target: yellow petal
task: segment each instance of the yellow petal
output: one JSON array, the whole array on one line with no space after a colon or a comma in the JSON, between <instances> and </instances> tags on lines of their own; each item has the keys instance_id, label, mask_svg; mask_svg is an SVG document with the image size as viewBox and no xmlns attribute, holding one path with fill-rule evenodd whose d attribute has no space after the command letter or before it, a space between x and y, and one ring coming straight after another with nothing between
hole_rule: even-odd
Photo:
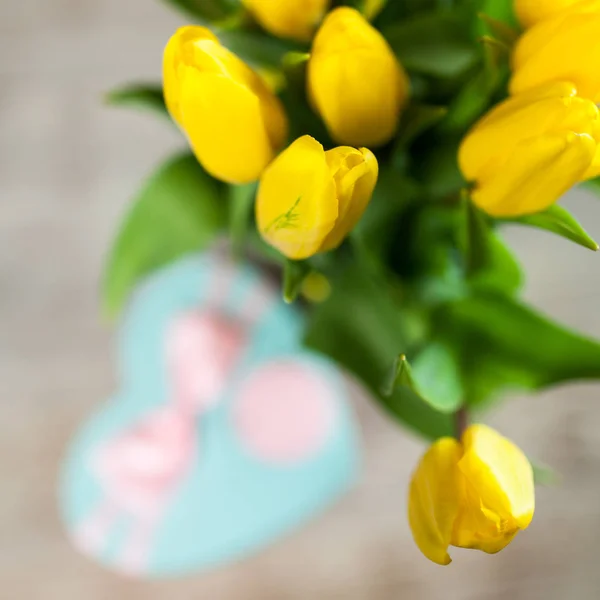
<instances>
[{"instance_id":1,"label":"yellow petal","mask_svg":"<svg viewBox=\"0 0 600 600\"><path fill-rule=\"evenodd\" d=\"M265 240L289 258L302 259L311 256L319 251L323 241L332 229L338 216L338 208L334 180L329 170L323 148L318 142L309 136L303 136L292 144L274 160L262 175L256 203L256 214L259 231Z\"/></svg>"},{"instance_id":2,"label":"yellow petal","mask_svg":"<svg viewBox=\"0 0 600 600\"><path fill-rule=\"evenodd\" d=\"M301 41L309 41L312 37L317 26L322 19L331 0L242 0L244 5L250 10L262 27L273 34L281 37L295 39Z\"/></svg>"},{"instance_id":3,"label":"yellow petal","mask_svg":"<svg viewBox=\"0 0 600 600\"><path fill-rule=\"evenodd\" d=\"M576 96L576 88L570 83L553 83L507 99L495 107L475 125L464 139L459 152L459 161L462 170L468 180L476 181L485 176L485 171L501 169L504 162L514 154L515 148L522 140L552 133L563 134L568 131L590 135L596 142L600 142L600 112L593 102Z\"/></svg>"},{"instance_id":4,"label":"yellow petal","mask_svg":"<svg viewBox=\"0 0 600 600\"><path fill-rule=\"evenodd\" d=\"M203 73L221 74L244 87L258 99L261 116L270 142L273 148L278 149L283 145L287 136L287 119L280 101L269 88L267 82L240 59L226 48L211 40L198 39L188 46L189 62L194 68Z\"/></svg>"},{"instance_id":5,"label":"yellow petal","mask_svg":"<svg viewBox=\"0 0 600 600\"><path fill-rule=\"evenodd\" d=\"M339 205L338 210L339 214L334 228L323 242L321 251L331 250L339 246L347 235L356 225L362 216L370 201L377 182L378 174L378 165L376 157L366 147L359 150L348 147L339 147L326 152L326 158L336 185L336 193Z\"/></svg>"},{"instance_id":6,"label":"yellow petal","mask_svg":"<svg viewBox=\"0 0 600 600\"><path fill-rule=\"evenodd\" d=\"M413 536L418 547L425 556L437 564L446 565L452 562L447 550L450 543L455 519L459 509L459 475L457 465L462 453L461 445L454 438L441 438L432 445L424 455L412 477L410 485L408 505L408 517Z\"/></svg>"},{"instance_id":7,"label":"yellow petal","mask_svg":"<svg viewBox=\"0 0 600 600\"><path fill-rule=\"evenodd\" d=\"M600 144L598 144L596 150L592 163L582 178L582 179L587 180L600 176Z\"/></svg>"},{"instance_id":8,"label":"yellow petal","mask_svg":"<svg viewBox=\"0 0 600 600\"><path fill-rule=\"evenodd\" d=\"M461 472L479 501L483 512L489 520L495 520L501 531L510 531L512 522L519 529L526 529L532 520L535 506L533 472L530 463L522 451L509 440L485 425L471 425L464 433L462 439L464 453L458 465Z\"/></svg>"},{"instance_id":9,"label":"yellow petal","mask_svg":"<svg viewBox=\"0 0 600 600\"><path fill-rule=\"evenodd\" d=\"M513 58L513 76L510 83L510 90L513 95L551 81L571 81L576 85L580 95L596 103L600 101L600 72L597 67L600 62L600 45L598 41L600 34L600 2L588 3L583 2L574 6L572 10L565 11L553 19L544 21L528 30L517 43Z\"/></svg>"},{"instance_id":10,"label":"yellow petal","mask_svg":"<svg viewBox=\"0 0 600 600\"><path fill-rule=\"evenodd\" d=\"M496 530L491 522L482 520L482 515L481 511L472 510L474 511L462 510L458 516L455 530L452 537L451 544L456 547L479 550L489 554L494 554L499 552L505 548L514 538L519 531L516 527L505 532L500 532Z\"/></svg>"},{"instance_id":11,"label":"yellow petal","mask_svg":"<svg viewBox=\"0 0 600 600\"><path fill-rule=\"evenodd\" d=\"M164 51L163 62L163 85L165 102L172 117L178 124L181 124L181 118L179 105L181 89L181 76L182 70L186 65L186 45L196 40L211 40L218 43L217 39L209 29L197 26L187 26L178 29L176 32L169 40Z\"/></svg>"},{"instance_id":12,"label":"yellow petal","mask_svg":"<svg viewBox=\"0 0 600 600\"><path fill-rule=\"evenodd\" d=\"M526 91L516 96L511 96L495 106L478 121L473 129L479 129L480 127L498 125L506 122L507 118L533 104L551 99L560 99L565 100L577 96L577 89L573 83L567 82L550 82L548 83Z\"/></svg>"},{"instance_id":13,"label":"yellow petal","mask_svg":"<svg viewBox=\"0 0 600 600\"><path fill-rule=\"evenodd\" d=\"M340 143L356 146L377 147L389 141L397 129L401 111L407 100L409 84L407 76L388 44L378 31L356 10L346 7L340 7L329 13L315 37L308 67L307 87L311 101L322 117L332 137Z\"/></svg>"},{"instance_id":14,"label":"yellow petal","mask_svg":"<svg viewBox=\"0 0 600 600\"><path fill-rule=\"evenodd\" d=\"M515 0L515 9L520 21L526 28L538 22L549 19L567 8L573 7L582 0Z\"/></svg>"},{"instance_id":15,"label":"yellow petal","mask_svg":"<svg viewBox=\"0 0 600 600\"><path fill-rule=\"evenodd\" d=\"M510 543L518 531L518 527L513 519L503 520L495 513L482 505L478 490L465 478L461 471L460 483L461 496L459 513L455 521L451 539L451 544L458 547L480 550L490 554L497 553Z\"/></svg>"},{"instance_id":16,"label":"yellow petal","mask_svg":"<svg viewBox=\"0 0 600 600\"><path fill-rule=\"evenodd\" d=\"M597 151L597 143L588 135L580 135L570 132L562 134L550 134L522 141L515 147L512 155L504 164L486 166L489 176L483 170L477 181L477 186L471 193L474 203L489 214L498 217L505 217L531 214L544 210L553 204L574 185L581 181L593 162Z\"/></svg>"},{"instance_id":17,"label":"yellow petal","mask_svg":"<svg viewBox=\"0 0 600 600\"><path fill-rule=\"evenodd\" d=\"M251 91L226 76L200 72L189 67L184 74L180 106L183 128L199 161L210 174L221 180L232 183L244 183L256 180L275 155L265 125L258 98Z\"/></svg>"}]
</instances>

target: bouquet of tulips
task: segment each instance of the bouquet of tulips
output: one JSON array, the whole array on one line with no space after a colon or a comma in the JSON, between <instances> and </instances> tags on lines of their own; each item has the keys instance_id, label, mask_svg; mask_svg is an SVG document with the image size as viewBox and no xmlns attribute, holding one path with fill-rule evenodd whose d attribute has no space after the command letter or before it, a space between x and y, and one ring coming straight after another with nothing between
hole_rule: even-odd
<instances>
[{"instance_id":1,"label":"bouquet of tulips","mask_svg":"<svg viewBox=\"0 0 600 600\"><path fill-rule=\"evenodd\" d=\"M171 0L197 23L175 31L164 51L163 85L129 85L110 94L111 103L148 107L169 117L184 135L186 150L165 164L145 185L121 228L107 264L103 291L106 310L117 313L139 278L185 253L207 247L215 238L228 234L232 251L280 272L284 299L301 303L308 317L304 343L334 359L363 382L393 419L432 441L409 483L408 519L417 545L434 563L449 564L449 545L497 553L530 523L534 510L534 470L522 451L500 434L474 420L509 388L535 391L572 380L600 378L600 344L547 319L518 299L523 280L519 263L501 239L503 222L544 229L593 251L599 248L576 219L556 202L571 187L600 175L600 82L600 0Z\"/></svg>"}]
</instances>

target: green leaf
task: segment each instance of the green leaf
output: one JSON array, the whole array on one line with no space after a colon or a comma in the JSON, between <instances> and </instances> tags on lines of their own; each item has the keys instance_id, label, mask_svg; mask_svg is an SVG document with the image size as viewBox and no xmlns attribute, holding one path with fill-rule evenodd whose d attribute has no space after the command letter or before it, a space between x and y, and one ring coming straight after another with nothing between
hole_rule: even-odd
<instances>
[{"instance_id":1,"label":"green leaf","mask_svg":"<svg viewBox=\"0 0 600 600\"><path fill-rule=\"evenodd\" d=\"M405 386L411 389L414 389L414 383L412 377L411 367L404 354L401 354L396 357L388 375L381 389L383 396L388 397L392 396L399 386Z\"/></svg>"},{"instance_id":2,"label":"green leaf","mask_svg":"<svg viewBox=\"0 0 600 600\"><path fill-rule=\"evenodd\" d=\"M249 230L253 221L253 212L256 193L258 185L257 182L243 185L230 185L230 192L229 223L230 238L234 255L240 257L242 256L247 239Z\"/></svg>"},{"instance_id":3,"label":"green leaf","mask_svg":"<svg viewBox=\"0 0 600 600\"><path fill-rule=\"evenodd\" d=\"M439 310L434 319L434 330L437 338L454 351L461 370L466 401L471 404L480 404L489 400L505 389L539 390L548 386L571 381L600 378L600 343L577 334L555 323L524 304L506 295L482 292L449 304Z\"/></svg>"},{"instance_id":4,"label":"green leaf","mask_svg":"<svg viewBox=\"0 0 600 600\"><path fill-rule=\"evenodd\" d=\"M512 48L519 36L519 32L513 27L509 25L504 21L493 17L483 12L479 13L479 18L482 20L489 30L497 40L505 44L508 48Z\"/></svg>"},{"instance_id":5,"label":"green leaf","mask_svg":"<svg viewBox=\"0 0 600 600\"><path fill-rule=\"evenodd\" d=\"M477 63L481 56L480 51L470 38L464 22L458 16L443 12L433 11L433 12L421 14L384 28L383 33L404 66L410 71L442 78L455 78L464 74Z\"/></svg>"},{"instance_id":6,"label":"green leaf","mask_svg":"<svg viewBox=\"0 0 600 600\"><path fill-rule=\"evenodd\" d=\"M419 356L415 364L415 369L412 369L404 354L399 355L395 360L381 391L384 398L391 398L396 392L398 405L403 403L405 395L416 396L436 410L445 413L454 413L462 404L462 391L458 372L452 355L442 344L431 344Z\"/></svg>"},{"instance_id":7,"label":"green leaf","mask_svg":"<svg viewBox=\"0 0 600 600\"><path fill-rule=\"evenodd\" d=\"M240 9L241 3L237 0L164 0L182 11L189 16L205 21L213 22L222 20L230 16L235 11Z\"/></svg>"},{"instance_id":8,"label":"green leaf","mask_svg":"<svg viewBox=\"0 0 600 600\"><path fill-rule=\"evenodd\" d=\"M413 388L423 400L439 411L445 413L452 413L462 406L464 393L459 368L454 355L443 343L434 342L427 345L414 361L412 370Z\"/></svg>"},{"instance_id":9,"label":"green leaf","mask_svg":"<svg viewBox=\"0 0 600 600\"><path fill-rule=\"evenodd\" d=\"M164 101L162 86L155 84L129 84L111 91L105 97L105 102L109 105L131 107L137 109L149 110L171 120Z\"/></svg>"},{"instance_id":10,"label":"green leaf","mask_svg":"<svg viewBox=\"0 0 600 600\"><path fill-rule=\"evenodd\" d=\"M408 390L438 411L445 413L453 413L462 406L463 394L459 371L453 355L443 344L434 342L428 345L418 356L412 368L405 355L401 354L396 358L382 388L382 394L386 397L390 397L397 391L401 401L403 393Z\"/></svg>"},{"instance_id":11,"label":"green leaf","mask_svg":"<svg viewBox=\"0 0 600 600\"><path fill-rule=\"evenodd\" d=\"M327 355L351 372L370 388L374 398L392 417L430 439L453 434L453 421L450 416L439 412L424 402L408 388L395 392L390 398L381 394L380 386L389 370L390 361L402 349L408 347L422 336L422 315L405 307L402 311L389 290L390 279L383 282L366 273L362 265L353 264L333 282L333 293L327 301L315 307L310 315L305 341L308 346Z\"/></svg>"},{"instance_id":12,"label":"green leaf","mask_svg":"<svg viewBox=\"0 0 600 600\"><path fill-rule=\"evenodd\" d=\"M126 217L114 243L105 270L102 288L103 306L110 316L118 313L132 289L140 279L154 270L187 253L205 248L223 227L226 221L225 204L222 199L220 185L206 174L192 155L187 153L167 162L147 181Z\"/></svg>"},{"instance_id":13,"label":"green leaf","mask_svg":"<svg viewBox=\"0 0 600 600\"><path fill-rule=\"evenodd\" d=\"M549 231L555 233L576 243L586 248L596 251L600 248L594 239L593 240L574 217L564 208L558 205L554 205L544 211L533 215L530 215L506 220L516 223L530 226Z\"/></svg>"}]
</instances>

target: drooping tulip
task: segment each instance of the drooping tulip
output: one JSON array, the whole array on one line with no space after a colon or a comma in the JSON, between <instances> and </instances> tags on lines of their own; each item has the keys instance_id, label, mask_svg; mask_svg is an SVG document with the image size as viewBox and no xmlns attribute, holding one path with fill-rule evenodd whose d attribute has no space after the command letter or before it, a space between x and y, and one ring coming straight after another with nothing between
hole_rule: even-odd
<instances>
[{"instance_id":1,"label":"drooping tulip","mask_svg":"<svg viewBox=\"0 0 600 600\"><path fill-rule=\"evenodd\" d=\"M452 562L448 552L449 546L482 550L487 553L496 553L508 545L519 531L526 529L532 520L535 506L533 472L530 464L523 452L509 440L485 425L472 425L466 429L460 441L448 437L439 439L425 453L413 475L409 489L408 512L409 522L416 544L426 557L442 566Z\"/></svg>"}]
</instances>

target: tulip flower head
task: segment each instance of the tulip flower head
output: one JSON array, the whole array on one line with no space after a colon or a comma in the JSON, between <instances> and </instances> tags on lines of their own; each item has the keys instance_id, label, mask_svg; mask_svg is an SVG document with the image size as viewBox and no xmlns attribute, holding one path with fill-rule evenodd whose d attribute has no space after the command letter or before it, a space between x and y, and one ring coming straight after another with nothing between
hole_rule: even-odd
<instances>
[{"instance_id":1,"label":"tulip flower head","mask_svg":"<svg viewBox=\"0 0 600 600\"><path fill-rule=\"evenodd\" d=\"M327 15L315 38L308 67L308 92L312 103L323 119L333 139L340 143L355 146L377 147L387 143L394 135L398 126L401 112L408 98L409 82L404 70L384 38L357 10L341 6Z\"/></svg>"},{"instance_id":2,"label":"tulip flower head","mask_svg":"<svg viewBox=\"0 0 600 600\"><path fill-rule=\"evenodd\" d=\"M411 480L408 504L409 522L415 542L424 555L435 563L446 565L452 562L447 550L450 545L495 553L507 546L518 532L527 528L532 520L534 511L534 485L531 465L519 448L492 429L483 425L472 425L466 429L460 442L452 438L442 438L435 442L423 456Z\"/></svg>"},{"instance_id":3,"label":"tulip flower head","mask_svg":"<svg viewBox=\"0 0 600 600\"><path fill-rule=\"evenodd\" d=\"M301 259L336 248L359 221L371 198L378 176L378 164L374 155L366 148L338 147L325 152L321 144L309 136L304 136L298 139L279 155L265 171L261 179L257 197L256 214L259 231L265 240L290 259Z\"/></svg>"},{"instance_id":4,"label":"tulip flower head","mask_svg":"<svg viewBox=\"0 0 600 600\"><path fill-rule=\"evenodd\" d=\"M185 133L200 163L215 178L232 183L246 183L256 180L285 142L287 135L287 119L281 103L257 74L239 58L221 45L213 33L204 27L188 26L178 30L169 41L164 52L163 73L165 101L171 115Z\"/></svg>"},{"instance_id":5,"label":"tulip flower head","mask_svg":"<svg viewBox=\"0 0 600 600\"><path fill-rule=\"evenodd\" d=\"M310 41L316 29L326 12L330 0L243 0L243 3L254 16L264 29L279 37L295 39L299 41Z\"/></svg>"},{"instance_id":6,"label":"tulip flower head","mask_svg":"<svg viewBox=\"0 0 600 600\"><path fill-rule=\"evenodd\" d=\"M515 10L521 24L525 27L529 27L537 23L553 17L560 13L565 9L569 9L582 2L582 0L515 0Z\"/></svg>"},{"instance_id":7,"label":"tulip flower head","mask_svg":"<svg viewBox=\"0 0 600 600\"><path fill-rule=\"evenodd\" d=\"M540 22L527 30L517 43L512 58L513 76L510 83L510 90L513 95L549 82L568 81L575 85L580 95L600 104L600 42L600 0L585 0L573 4L571 8L562 11L552 18Z\"/></svg>"},{"instance_id":8,"label":"tulip flower head","mask_svg":"<svg viewBox=\"0 0 600 600\"><path fill-rule=\"evenodd\" d=\"M575 184L600 174L600 113L594 102L578 96L574 84L555 82L509 98L495 107L478 122L464 138L459 151L459 164L464 176L473 186L471 197L474 203L489 214L498 217L518 216L540 212L553 204Z\"/></svg>"}]
</instances>

